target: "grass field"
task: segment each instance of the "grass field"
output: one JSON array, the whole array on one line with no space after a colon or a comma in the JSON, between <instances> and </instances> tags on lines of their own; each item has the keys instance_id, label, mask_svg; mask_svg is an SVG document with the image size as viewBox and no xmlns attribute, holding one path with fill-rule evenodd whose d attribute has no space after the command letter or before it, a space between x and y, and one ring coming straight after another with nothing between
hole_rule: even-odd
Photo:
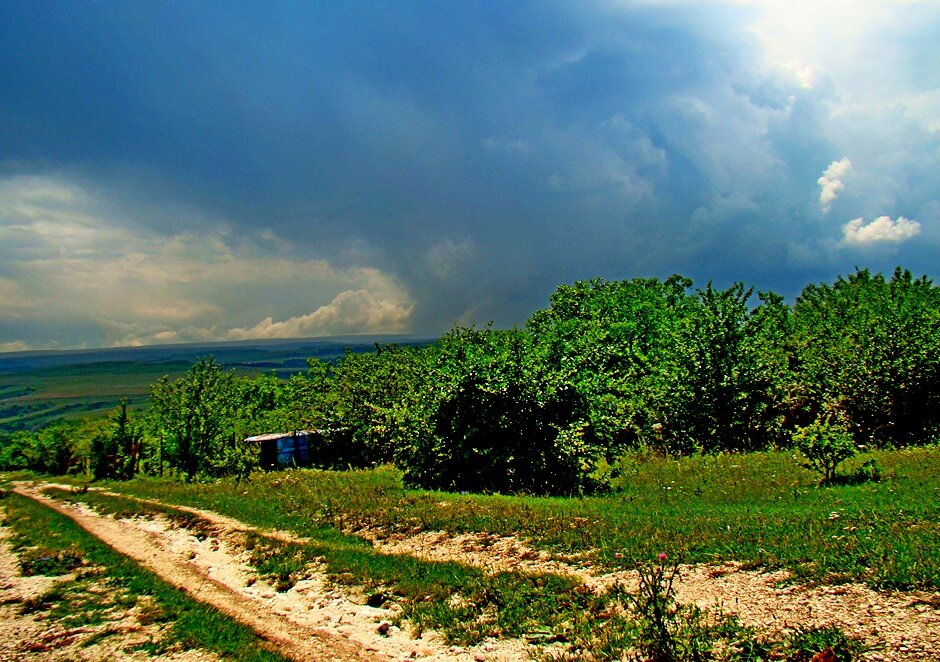
<instances>
[{"instance_id":1,"label":"grass field","mask_svg":"<svg viewBox=\"0 0 940 662\"><path fill-rule=\"evenodd\" d=\"M624 465L620 491L610 496L579 498L543 498L457 494L403 489L399 473L390 468L353 472L302 470L253 474L250 482L221 481L201 485L143 479L110 487L130 494L208 508L259 526L288 528L302 535L321 534L325 527L340 531L367 527L406 534L430 530L520 535L539 547L566 554L581 554L592 563L610 568L649 559L664 551L691 563L737 561L753 567L790 569L798 579L820 582L862 581L876 588L940 588L940 447L878 452L855 459L856 465L872 457L881 466L881 480L819 488L816 475L801 467L792 453L698 456L676 460L638 457Z\"/></svg>"},{"instance_id":2,"label":"grass field","mask_svg":"<svg viewBox=\"0 0 940 662\"><path fill-rule=\"evenodd\" d=\"M148 401L150 385L166 374L174 378L184 373L191 365L182 361L166 364L113 363L38 369L28 372L0 375L0 431L40 428L57 419L70 420L87 416L99 415L116 407L122 399L126 399L132 408L139 408Z\"/></svg>"},{"instance_id":3,"label":"grass field","mask_svg":"<svg viewBox=\"0 0 940 662\"><path fill-rule=\"evenodd\" d=\"M659 553L688 564L736 562L747 569L789 570L792 582L806 585L863 582L876 589L940 590L940 447L873 452L847 463L844 476L871 458L880 466L880 478L822 487L791 453L699 456L677 459L638 455L623 460L617 493L581 498L547 498L431 492L404 488L399 471L389 467L347 472L300 470L252 474L250 480L195 483L150 479L98 484L126 497L81 491L52 490L59 498L83 500L104 513L146 515L158 512L197 532L200 518L173 510L173 505L203 507L259 528L287 530L310 540L290 543L260 533L247 538L255 570L282 590L288 590L312 563L324 569L335 583L360 587L377 600L393 599L412 627L436 629L454 643L471 644L491 636L564 641L569 651L605 659L618 656L648 636L650 619L637 615L636 599L617 585L605 594L589 591L574 577L546 572L503 571L492 573L458 561L442 561L382 552L356 533L367 529L386 537L406 537L428 531L519 537L527 544L601 572L655 567ZM795 651L818 651L837 639L849 647L858 645L836 630L798 630L788 639L770 639L728 614L699 614L693 609L677 612L675 628L688 642L789 656ZM138 498L157 499L166 506L141 504Z\"/></svg>"}]
</instances>

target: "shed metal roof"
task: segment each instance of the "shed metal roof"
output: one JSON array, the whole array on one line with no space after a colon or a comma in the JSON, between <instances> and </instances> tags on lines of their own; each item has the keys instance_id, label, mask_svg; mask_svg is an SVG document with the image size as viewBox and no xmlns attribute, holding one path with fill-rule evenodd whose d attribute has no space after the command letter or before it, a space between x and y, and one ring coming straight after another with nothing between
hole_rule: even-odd
<instances>
[{"instance_id":1,"label":"shed metal roof","mask_svg":"<svg viewBox=\"0 0 940 662\"><path fill-rule=\"evenodd\" d=\"M284 433L282 432L262 434L244 438L244 441L249 442L261 442L286 438L290 438L302 436L309 436L317 433L317 430L299 430L297 431Z\"/></svg>"}]
</instances>

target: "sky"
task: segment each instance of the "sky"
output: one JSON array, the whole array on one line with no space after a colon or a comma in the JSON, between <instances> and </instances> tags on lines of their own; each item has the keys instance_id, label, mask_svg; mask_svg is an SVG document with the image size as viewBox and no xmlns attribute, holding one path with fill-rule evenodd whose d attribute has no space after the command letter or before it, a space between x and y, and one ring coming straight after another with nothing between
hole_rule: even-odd
<instances>
[{"instance_id":1,"label":"sky","mask_svg":"<svg viewBox=\"0 0 940 662\"><path fill-rule=\"evenodd\" d=\"M121 0L20 0L0 3L0 352L363 333L437 336L458 324L522 325L559 285L592 278L612 280L682 275L723 288L737 281L793 299L803 287L865 268L890 274L898 264L919 275L940 276L940 2L932 0L669 0L332 2Z\"/></svg>"}]
</instances>

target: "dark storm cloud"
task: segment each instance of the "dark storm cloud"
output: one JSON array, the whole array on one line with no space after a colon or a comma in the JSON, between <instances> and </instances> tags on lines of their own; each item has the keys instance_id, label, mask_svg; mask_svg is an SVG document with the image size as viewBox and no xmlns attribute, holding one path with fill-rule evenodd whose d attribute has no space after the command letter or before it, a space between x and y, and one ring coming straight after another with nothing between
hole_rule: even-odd
<instances>
[{"instance_id":1,"label":"dark storm cloud","mask_svg":"<svg viewBox=\"0 0 940 662\"><path fill-rule=\"evenodd\" d=\"M32 2L0 6L1 162L9 193L0 203L7 224L46 251L57 246L16 201L25 196L45 214L55 193L87 198L81 217L97 230L80 245L119 255L115 237L130 227L144 236L139 252L185 236L217 246L197 260L290 260L323 264L323 293L258 296L239 319L207 318L190 291L185 306L169 305L178 290L155 291L160 311L186 308L190 327L211 336L273 318L263 329L315 330L308 320L330 320L334 305L378 301L388 314L350 319L388 320L417 332L438 333L456 322L519 323L544 302L552 287L577 278L685 275L721 283L739 279L792 295L798 286L849 269L860 260L841 242L843 224L862 215L918 218L924 228L916 239L862 256L880 265L909 257L920 266L935 255L936 185L936 100L918 95L902 123L885 121L887 102L846 89L845 62L804 62L798 70L770 61L775 49L805 50L800 31L782 36L755 24L767 7L681 2L567 3L154 3ZM865 4L853 14L885 28L882 40L918 39L899 49L902 63L928 38L938 13L922 6L916 26L901 20L888 24ZM851 155L860 186L845 188L827 211L820 208L818 179L830 163ZM0 280L0 305L17 297L31 262L11 247L11 229L2 248L15 264ZM892 92L922 93L937 88L933 71L908 64ZM176 332L182 323L168 313L143 339ZM205 281L204 290L224 299L221 282ZM63 325L86 328L90 321L72 315ZM5 339L20 341L14 330L4 329ZM224 278L219 268L199 278ZM108 339L134 338L134 329Z\"/></svg>"}]
</instances>

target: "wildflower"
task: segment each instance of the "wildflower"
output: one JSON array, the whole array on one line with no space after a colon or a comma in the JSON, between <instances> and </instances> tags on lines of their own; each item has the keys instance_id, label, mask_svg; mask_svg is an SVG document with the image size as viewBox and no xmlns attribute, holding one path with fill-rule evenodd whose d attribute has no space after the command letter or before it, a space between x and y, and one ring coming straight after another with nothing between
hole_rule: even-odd
<instances>
[{"instance_id":1,"label":"wildflower","mask_svg":"<svg viewBox=\"0 0 940 662\"><path fill-rule=\"evenodd\" d=\"M662 561L666 560L668 557L666 553L665 552L661 552L659 555L659 559Z\"/></svg>"},{"instance_id":2,"label":"wildflower","mask_svg":"<svg viewBox=\"0 0 940 662\"><path fill-rule=\"evenodd\" d=\"M614 558L619 559L623 558L622 557L622 553L618 552L614 553Z\"/></svg>"}]
</instances>

